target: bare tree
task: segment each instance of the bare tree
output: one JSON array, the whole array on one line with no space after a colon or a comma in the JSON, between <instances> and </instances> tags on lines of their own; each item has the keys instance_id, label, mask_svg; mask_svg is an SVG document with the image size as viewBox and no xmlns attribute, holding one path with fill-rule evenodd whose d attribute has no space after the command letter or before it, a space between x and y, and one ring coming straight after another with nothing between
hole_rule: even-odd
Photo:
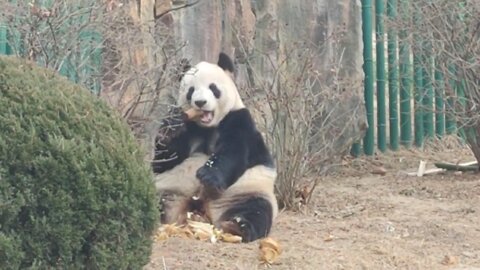
<instances>
[{"instance_id":1,"label":"bare tree","mask_svg":"<svg viewBox=\"0 0 480 270\"><path fill-rule=\"evenodd\" d=\"M445 108L447 115L455 119L457 126L465 131L465 138L478 161L480 161L480 42L480 0L449 1L445 0L432 1L428 0L410 1L411 5L406 5L406 1L400 1L400 5L407 9L400 9L408 16L400 16L398 20L390 22L389 26L408 34L405 41L413 45L413 53L422 53L428 57L433 57L434 64L426 62L423 64L431 78L435 78L435 74L441 74L443 80L434 82L435 89L445 89L443 96L446 106Z\"/></svg>"}]
</instances>

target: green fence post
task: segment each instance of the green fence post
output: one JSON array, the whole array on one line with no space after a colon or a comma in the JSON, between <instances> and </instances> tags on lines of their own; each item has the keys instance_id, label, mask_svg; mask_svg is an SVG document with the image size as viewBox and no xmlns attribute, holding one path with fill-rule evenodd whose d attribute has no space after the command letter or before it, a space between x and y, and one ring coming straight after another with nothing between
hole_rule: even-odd
<instances>
[{"instance_id":1,"label":"green fence post","mask_svg":"<svg viewBox=\"0 0 480 270\"><path fill-rule=\"evenodd\" d=\"M414 34L413 38L415 46L413 51L414 55L414 84L415 106L414 111L415 139L415 143L417 147L421 147L423 144L424 135L424 131L423 100L424 96L423 79L423 59L422 55L423 43L420 36L418 34ZM420 11L416 10L414 12L414 22L419 22L420 18Z\"/></svg>"},{"instance_id":2,"label":"green fence post","mask_svg":"<svg viewBox=\"0 0 480 270\"><path fill-rule=\"evenodd\" d=\"M24 39L18 30L18 29L12 27L12 23L14 25L18 25L19 21L18 17L14 17L12 21L8 22L4 22L5 24L5 39L6 43L5 48L5 53L6 55L10 55L23 56L25 53L25 43ZM8 2L17 4L18 5L16 0L9 0Z\"/></svg>"},{"instance_id":3,"label":"green fence post","mask_svg":"<svg viewBox=\"0 0 480 270\"><path fill-rule=\"evenodd\" d=\"M424 125L425 137L429 138L433 138L435 133L434 128L434 122L433 101L434 95L433 91L432 82L433 73L432 71L433 65L432 56L431 58L432 50L431 45L429 41L424 41L424 49L423 54L422 65L423 89L425 94L423 98L424 118Z\"/></svg>"},{"instance_id":4,"label":"green fence post","mask_svg":"<svg viewBox=\"0 0 480 270\"><path fill-rule=\"evenodd\" d=\"M394 28L388 29L388 78L389 82L388 86L389 92L389 124L390 148L393 150L398 150L399 146L399 134L398 111L397 107L398 105L398 83L397 50L397 34ZM388 0L387 5L387 15L391 20L395 20L397 15L396 4L397 6L397 0Z\"/></svg>"},{"instance_id":5,"label":"green fence post","mask_svg":"<svg viewBox=\"0 0 480 270\"><path fill-rule=\"evenodd\" d=\"M357 157L360 156L361 148L361 144L359 142L355 142L352 146L350 153L353 157Z\"/></svg>"},{"instance_id":6,"label":"green fence post","mask_svg":"<svg viewBox=\"0 0 480 270\"><path fill-rule=\"evenodd\" d=\"M461 108L462 116L465 117L467 116L462 113L466 110L465 105L466 107L465 88L465 81L466 80L462 79L459 81L457 81L456 94L456 96L458 99L459 104ZM465 122L470 122L467 120L465 121L460 121L461 126L459 127L457 132L458 132L459 137L463 139L465 142L466 138L466 130L464 130L469 128L465 126ZM457 108L459 107L454 107Z\"/></svg>"},{"instance_id":7,"label":"green fence post","mask_svg":"<svg viewBox=\"0 0 480 270\"><path fill-rule=\"evenodd\" d=\"M1 21L0 24L0 54L7 54L7 29L6 25L4 25Z\"/></svg>"},{"instance_id":8,"label":"green fence post","mask_svg":"<svg viewBox=\"0 0 480 270\"><path fill-rule=\"evenodd\" d=\"M456 129L456 122L455 117L456 119L454 104L454 97L451 96L456 92L457 85L456 80L456 69L454 65L450 64L448 67L448 73L447 79L448 77L448 83L450 90L449 94L447 98L446 109L446 133L450 135L455 133Z\"/></svg>"},{"instance_id":9,"label":"green fence post","mask_svg":"<svg viewBox=\"0 0 480 270\"><path fill-rule=\"evenodd\" d=\"M375 17L376 23L376 62L377 102L377 139L378 147L381 152L386 152L386 111L385 88L385 52L384 43L385 39L383 22L384 10L384 0L375 0L375 7L376 13Z\"/></svg>"},{"instance_id":10,"label":"green fence post","mask_svg":"<svg viewBox=\"0 0 480 270\"><path fill-rule=\"evenodd\" d=\"M417 147L421 147L423 144L424 133L423 116L423 98L424 94L423 87L423 77L421 55L421 50L419 46L414 53L414 93L415 98L414 111L415 139L415 143Z\"/></svg>"},{"instance_id":11,"label":"green fence post","mask_svg":"<svg viewBox=\"0 0 480 270\"><path fill-rule=\"evenodd\" d=\"M93 93L97 95L100 93L101 83L100 85L101 76L100 76L102 64L102 36L100 31L89 25L90 23L94 24L96 22L90 22L92 19L91 11L89 11L92 7L93 0L88 1L76 2L72 1L64 5L64 12L71 13L76 10L85 10L85 12L80 13L76 16L70 17L65 25L67 31L70 24L84 25L88 27L82 27L76 37L78 49L63 59L62 64L59 69L59 73L68 78L72 81L85 86Z\"/></svg>"},{"instance_id":12,"label":"green fence post","mask_svg":"<svg viewBox=\"0 0 480 270\"><path fill-rule=\"evenodd\" d=\"M367 115L368 128L363 141L364 143L364 153L367 155L373 155L374 151L374 104L373 100L374 96L373 65L372 40L372 0L362 0L362 21L363 19L362 27L364 48L363 49L364 66L363 67L365 75L365 86L364 92Z\"/></svg>"},{"instance_id":13,"label":"green fence post","mask_svg":"<svg viewBox=\"0 0 480 270\"><path fill-rule=\"evenodd\" d=\"M411 105L411 84L410 49L410 45L408 39L408 34L405 29L399 32L400 41L399 44L399 60L400 92L400 131L401 143L406 147L410 147L412 140L412 128ZM402 20L407 21L410 19L409 4L409 0L401 0L400 4Z\"/></svg>"},{"instance_id":14,"label":"green fence post","mask_svg":"<svg viewBox=\"0 0 480 270\"><path fill-rule=\"evenodd\" d=\"M444 135L445 131L445 120L444 97L444 83L443 74L441 70L441 65L438 63L436 63L435 72L434 76L435 78L435 130L436 136L440 138ZM439 60L436 58L436 62Z\"/></svg>"}]
</instances>

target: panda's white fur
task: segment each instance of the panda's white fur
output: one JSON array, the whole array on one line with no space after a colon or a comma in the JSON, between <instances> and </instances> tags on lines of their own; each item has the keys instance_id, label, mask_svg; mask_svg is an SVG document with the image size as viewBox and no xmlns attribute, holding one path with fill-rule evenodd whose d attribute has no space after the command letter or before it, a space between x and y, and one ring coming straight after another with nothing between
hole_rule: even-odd
<instances>
[{"instance_id":1,"label":"panda's white fur","mask_svg":"<svg viewBox=\"0 0 480 270\"><path fill-rule=\"evenodd\" d=\"M205 213L215 226L227 230L223 227L224 222L233 220L237 222L240 230L246 230L243 236L245 242L252 241L267 235L278 212L277 201L274 194L274 185L277 175L275 167L267 162L262 161L255 163L249 167L229 186L218 196L210 198L202 198ZM213 117L207 117L207 121L196 120L199 127L216 130L209 138L208 151L215 152L213 148L219 136L216 127L232 112L246 110L232 77L232 70L225 69L216 64L205 62L200 62L185 73L181 83L177 105L184 108L189 107L194 107L207 113L213 113ZM202 188L202 184L197 177L198 169L207 164L211 155L197 150L203 139L192 137L191 141L187 142L189 149L188 157L179 164L170 169L163 171L155 176L155 185L157 190L162 196L163 223L184 223L187 218L187 212L192 211L191 206ZM220 96L216 97L210 88L214 83L220 92ZM270 160L270 155L267 148L261 155L267 155L262 160ZM258 142L254 141L255 145L251 145L252 151L256 151ZM196 101L203 101L203 107L196 106ZM186 99L190 89L190 99ZM241 223L244 218L246 223Z\"/></svg>"}]
</instances>

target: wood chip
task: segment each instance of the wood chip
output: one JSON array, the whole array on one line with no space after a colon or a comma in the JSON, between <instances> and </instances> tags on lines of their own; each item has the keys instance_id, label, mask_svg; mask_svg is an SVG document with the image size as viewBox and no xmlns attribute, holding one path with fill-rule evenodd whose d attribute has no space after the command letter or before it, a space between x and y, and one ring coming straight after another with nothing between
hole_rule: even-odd
<instances>
[{"instance_id":1,"label":"wood chip","mask_svg":"<svg viewBox=\"0 0 480 270\"><path fill-rule=\"evenodd\" d=\"M444 265L453 265L458 263L458 258L454 256L448 255L446 255L443 259L441 263Z\"/></svg>"},{"instance_id":2,"label":"wood chip","mask_svg":"<svg viewBox=\"0 0 480 270\"><path fill-rule=\"evenodd\" d=\"M385 174L386 176L387 171L384 167L378 166L379 167L375 167L372 171L372 174L376 174L384 176Z\"/></svg>"},{"instance_id":3,"label":"wood chip","mask_svg":"<svg viewBox=\"0 0 480 270\"><path fill-rule=\"evenodd\" d=\"M420 161L419 166L417 171L417 175L418 177L422 177L425 171L426 166L426 162L424 161Z\"/></svg>"}]
</instances>

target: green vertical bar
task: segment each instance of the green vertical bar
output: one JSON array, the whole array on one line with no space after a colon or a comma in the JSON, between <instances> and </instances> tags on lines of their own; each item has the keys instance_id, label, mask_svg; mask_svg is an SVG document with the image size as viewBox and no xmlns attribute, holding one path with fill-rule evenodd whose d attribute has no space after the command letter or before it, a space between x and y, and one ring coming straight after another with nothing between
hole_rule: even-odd
<instances>
[{"instance_id":1,"label":"green vertical bar","mask_svg":"<svg viewBox=\"0 0 480 270\"><path fill-rule=\"evenodd\" d=\"M368 127L364 140L364 153L368 155L373 155L374 151L374 104L373 100L374 96L373 63L372 40L372 0L362 0L362 19L363 21L362 26L364 49L363 47L364 65L363 67L365 75L365 86L364 93L366 106Z\"/></svg>"},{"instance_id":2,"label":"green vertical bar","mask_svg":"<svg viewBox=\"0 0 480 270\"><path fill-rule=\"evenodd\" d=\"M357 157L360 156L361 148L361 144L358 142L357 142L353 144L351 149L350 153L353 157Z\"/></svg>"},{"instance_id":3,"label":"green vertical bar","mask_svg":"<svg viewBox=\"0 0 480 270\"><path fill-rule=\"evenodd\" d=\"M6 25L0 22L0 54L7 54L7 29Z\"/></svg>"},{"instance_id":4,"label":"green vertical bar","mask_svg":"<svg viewBox=\"0 0 480 270\"><path fill-rule=\"evenodd\" d=\"M465 80L461 79L460 81L457 81L456 94L457 97L461 107L461 112L463 112L467 109L465 109L466 103L465 92ZM466 139L466 135L465 130L466 128L464 123L462 122L460 122L461 126L458 129L458 135L464 140Z\"/></svg>"},{"instance_id":5,"label":"green vertical bar","mask_svg":"<svg viewBox=\"0 0 480 270\"><path fill-rule=\"evenodd\" d=\"M423 43L420 39L420 37L418 34L414 34L413 38L415 46L413 51L414 55L414 60L413 58L414 66L414 84L415 106L414 110L415 140L415 145L420 148L423 144L424 134L424 126L423 122L424 118L423 113L423 100L424 96L423 79L423 61L422 53ZM419 22L421 18L420 10L414 10L414 23Z\"/></svg>"},{"instance_id":6,"label":"green vertical bar","mask_svg":"<svg viewBox=\"0 0 480 270\"><path fill-rule=\"evenodd\" d=\"M433 138L435 133L434 131L434 127L433 100L434 96L432 84L432 80L433 74L432 69L433 65L432 56L431 58L432 50L431 45L429 41L424 41L424 49L422 55L422 69L423 85L424 95L423 99L424 117L424 127L425 137L429 138Z\"/></svg>"},{"instance_id":7,"label":"green vertical bar","mask_svg":"<svg viewBox=\"0 0 480 270\"><path fill-rule=\"evenodd\" d=\"M424 95L423 86L423 73L421 51L421 42L418 42L419 38L416 34L413 39L416 40L416 45L414 51L414 88L415 104L414 111L415 139L415 143L417 147L421 147L423 144L424 133L423 116L423 99Z\"/></svg>"},{"instance_id":8,"label":"green vertical bar","mask_svg":"<svg viewBox=\"0 0 480 270\"><path fill-rule=\"evenodd\" d=\"M398 79L397 56L397 34L393 26L388 32L388 73L389 87L388 85L389 93L389 115L390 125L389 123L390 131L389 133L390 137L390 148L393 150L397 150L399 147L399 134L398 111L397 107L398 105ZM397 16L397 12L396 8L397 2L396 0L388 0L387 5L387 15L391 20L395 20Z\"/></svg>"},{"instance_id":9,"label":"green vertical bar","mask_svg":"<svg viewBox=\"0 0 480 270\"><path fill-rule=\"evenodd\" d=\"M454 108L454 97L451 97L451 93L447 98L447 103L445 104L446 108L446 133L450 135L455 133L456 129L455 111ZM456 92L457 85L456 80L456 69L453 65L449 65L448 68L448 84L452 91L450 92Z\"/></svg>"},{"instance_id":10,"label":"green vertical bar","mask_svg":"<svg viewBox=\"0 0 480 270\"><path fill-rule=\"evenodd\" d=\"M399 72L400 80L400 130L401 143L406 147L410 147L412 140L412 131L411 108L411 89L410 56L410 45L408 39L408 34L404 29L399 32L400 41L399 44L399 62L400 68ZM407 0L401 0L401 12L402 20L409 21L410 17L409 7L408 9L409 1Z\"/></svg>"},{"instance_id":11,"label":"green vertical bar","mask_svg":"<svg viewBox=\"0 0 480 270\"><path fill-rule=\"evenodd\" d=\"M7 42L6 49L6 54L8 55L25 56L26 50L25 51L24 37L22 37L19 31L11 26L11 25L6 28L8 29L6 33L7 34L6 38ZM13 25L19 25L20 21L19 17L15 17L11 23L13 23ZM17 1L15 0L11 0L8 2L13 3L17 3ZM21 4L17 4L18 7Z\"/></svg>"},{"instance_id":12,"label":"green vertical bar","mask_svg":"<svg viewBox=\"0 0 480 270\"><path fill-rule=\"evenodd\" d=\"M435 60L436 64L434 78L435 76L435 132L437 137L441 138L445 133L445 120L444 99L444 81L443 74L441 70L441 64L437 63L438 59Z\"/></svg>"},{"instance_id":13,"label":"green vertical bar","mask_svg":"<svg viewBox=\"0 0 480 270\"><path fill-rule=\"evenodd\" d=\"M386 111L385 88L385 62L384 33L383 19L384 13L384 4L383 0L375 0L376 20L376 70L377 76L376 78L377 84L377 135L378 147L380 151L385 152L386 150Z\"/></svg>"},{"instance_id":14,"label":"green vertical bar","mask_svg":"<svg viewBox=\"0 0 480 270\"><path fill-rule=\"evenodd\" d=\"M93 31L86 31L81 35L82 42L88 43L87 44L81 53L82 62L88 63L88 65L84 65L80 72L83 79L82 83L86 85L93 93L98 95L100 92L100 81L99 81L101 69L101 47L102 38L100 33ZM86 58L89 61L85 61Z\"/></svg>"}]
</instances>

